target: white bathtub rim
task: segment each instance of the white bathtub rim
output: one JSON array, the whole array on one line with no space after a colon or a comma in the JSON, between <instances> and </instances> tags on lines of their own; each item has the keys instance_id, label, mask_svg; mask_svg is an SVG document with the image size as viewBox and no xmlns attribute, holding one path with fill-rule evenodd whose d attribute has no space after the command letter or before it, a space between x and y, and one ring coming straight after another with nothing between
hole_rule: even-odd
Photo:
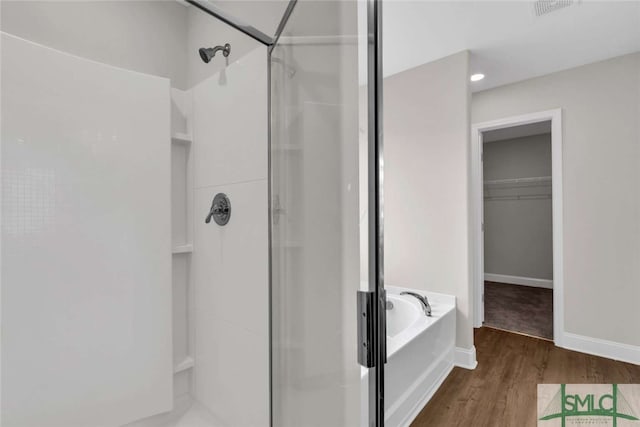
<instances>
[{"instance_id":1,"label":"white bathtub rim","mask_svg":"<svg viewBox=\"0 0 640 427\"><path fill-rule=\"evenodd\" d=\"M423 295L427 296L430 302L446 304L456 305L456 297L453 295L413 288L401 286L396 285L386 284L385 289L387 293L399 295L402 291L409 291L417 293ZM361 281L361 289L368 289L368 282L364 281Z\"/></svg>"},{"instance_id":2,"label":"white bathtub rim","mask_svg":"<svg viewBox=\"0 0 640 427\"><path fill-rule=\"evenodd\" d=\"M417 293L426 296L430 302L437 303L455 305L456 303L456 297L452 295L412 288L394 285L385 285L385 290L387 290L387 293L394 294L399 294L404 291L408 291Z\"/></svg>"}]
</instances>

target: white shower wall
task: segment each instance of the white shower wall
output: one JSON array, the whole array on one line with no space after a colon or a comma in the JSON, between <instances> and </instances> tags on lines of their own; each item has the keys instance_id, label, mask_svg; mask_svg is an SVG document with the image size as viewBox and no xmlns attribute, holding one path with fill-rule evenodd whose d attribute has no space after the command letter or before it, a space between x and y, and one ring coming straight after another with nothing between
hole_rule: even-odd
<instances>
[{"instance_id":1,"label":"white shower wall","mask_svg":"<svg viewBox=\"0 0 640 427\"><path fill-rule=\"evenodd\" d=\"M153 106L171 111L171 118L156 119L158 133L161 129L170 149L172 180L164 183L161 200L171 195L171 223L164 229L170 242L165 254L182 247L186 253L170 255L157 270L164 278L158 289L168 291L167 324L157 322L155 339L166 339L169 345L158 355L158 361L166 362L162 374L170 388L157 387L152 391L163 394L163 408L140 405L136 411L128 412L139 401L132 400L115 426L133 420L131 425L150 426L175 422L195 399L214 415L220 425L267 425L269 420L268 251L267 193L268 85L266 48L246 36L198 10L170 2L127 2L107 1L100 5L39 2L8 2L2 2L2 28L83 57L126 68L120 71L140 79L155 78L131 71L145 72L168 77L166 97ZM203 223L216 192L225 192L232 201L232 216L228 226ZM232 45L232 54L226 59L219 55L208 65L200 61L196 48L227 42ZM79 16L98 16L101 23L90 32ZM169 143L169 136L178 132L193 143ZM173 374L190 357L194 366ZM92 409L78 400L77 414ZM82 81L100 81L99 74L88 74ZM130 87L126 95L135 98L138 88ZM150 150L144 162L158 160ZM147 418L154 414L170 410L173 401L173 412ZM156 34L156 28L163 28L161 36ZM123 381L122 387L130 386L132 382ZM167 204L161 215L170 212ZM110 66L86 61L99 67ZM171 377L173 381L173 399L171 394ZM109 113L103 119L117 116ZM48 25L38 26L43 19Z\"/></svg>"},{"instance_id":2,"label":"white shower wall","mask_svg":"<svg viewBox=\"0 0 640 427\"><path fill-rule=\"evenodd\" d=\"M267 157L268 137L267 56L266 47L258 47L250 53L192 88L193 100L193 145L195 161L193 282L195 347L194 396L224 425L269 426L269 331ZM231 204L231 217L228 225L222 226L204 221L215 195L222 192L229 197Z\"/></svg>"},{"instance_id":3,"label":"white shower wall","mask_svg":"<svg viewBox=\"0 0 640 427\"><path fill-rule=\"evenodd\" d=\"M109 66L64 53L2 33L2 424L8 426L61 426L116 425L172 409L171 311L169 121L169 80Z\"/></svg>"}]
</instances>

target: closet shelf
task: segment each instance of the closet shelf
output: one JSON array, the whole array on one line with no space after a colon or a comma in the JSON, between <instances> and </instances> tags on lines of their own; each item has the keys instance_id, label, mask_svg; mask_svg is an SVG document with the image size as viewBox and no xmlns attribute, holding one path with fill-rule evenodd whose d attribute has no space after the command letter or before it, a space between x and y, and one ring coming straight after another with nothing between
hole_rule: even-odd
<instances>
[{"instance_id":1,"label":"closet shelf","mask_svg":"<svg viewBox=\"0 0 640 427\"><path fill-rule=\"evenodd\" d=\"M490 201L525 200L551 199L552 187L551 176L541 176L537 177L517 178L512 179L484 180L484 201Z\"/></svg>"},{"instance_id":2,"label":"closet shelf","mask_svg":"<svg viewBox=\"0 0 640 427\"><path fill-rule=\"evenodd\" d=\"M553 197L549 194L533 194L529 195L515 195L493 196L488 196L484 197L484 201L496 201L519 200L539 200L550 199Z\"/></svg>"},{"instance_id":3,"label":"closet shelf","mask_svg":"<svg viewBox=\"0 0 640 427\"><path fill-rule=\"evenodd\" d=\"M172 253L175 254L179 254L192 253L193 251L193 245L191 244L187 244L183 245L175 246L172 249Z\"/></svg>"},{"instance_id":4,"label":"closet shelf","mask_svg":"<svg viewBox=\"0 0 640 427\"><path fill-rule=\"evenodd\" d=\"M514 188L525 187L544 186L551 185L552 180L552 176L540 176L538 177L517 178L511 179L485 180L484 183L484 187L505 188Z\"/></svg>"},{"instance_id":5,"label":"closet shelf","mask_svg":"<svg viewBox=\"0 0 640 427\"><path fill-rule=\"evenodd\" d=\"M190 356L187 356L177 364L174 367L174 374L193 368L195 363L194 359Z\"/></svg>"},{"instance_id":6,"label":"closet shelf","mask_svg":"<svg viewBox=\"0 0 640 427\"><path fill-rule=\"evenodd\" d=\"M185 133L174 133L171 138L172 142L178 144L187 145L192 143L192 136Z\"/></svg>"}]
</instances>

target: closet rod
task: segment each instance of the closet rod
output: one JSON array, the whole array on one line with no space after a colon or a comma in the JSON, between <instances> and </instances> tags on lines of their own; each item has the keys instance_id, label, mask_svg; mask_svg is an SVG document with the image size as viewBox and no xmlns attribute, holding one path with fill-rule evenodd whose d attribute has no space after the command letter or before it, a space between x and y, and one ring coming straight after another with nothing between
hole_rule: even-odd
<instances>
[{"instance_id":1,"label":"closet rod","mask_svg":"<svg viewBox=\"0 0 640 427\"><path fill-rule=\"evenodd\" d=\"M552 198L551 194L547 194L543 195L528 195L506 196L488 196L484 197L484 201L491 201L514 200L529 200L548 199Z\"/></svg>"}]
</instances>

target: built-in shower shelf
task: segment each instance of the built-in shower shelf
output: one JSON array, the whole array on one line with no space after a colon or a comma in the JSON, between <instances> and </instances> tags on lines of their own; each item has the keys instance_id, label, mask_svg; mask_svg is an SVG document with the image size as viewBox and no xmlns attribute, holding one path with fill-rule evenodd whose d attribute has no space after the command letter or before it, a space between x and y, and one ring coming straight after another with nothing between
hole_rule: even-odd
<instances>
[{"instance_id":1,"label":"built-in shower shelf","mask_svg":"<svg viewBox=\"0 0 640 427\"><path fill-rule=\"evenodd\" d=\"M192 139L191 135L183 133L174 133L171 138L173 143L187 145L192 143Z\"/></svg>"},{"instance_id":2,"label":"built-in shower shelf","mask_svg":"<svg viewBox=\"0 0 640 427\"><path fill-rule=\"evenodd\" d=\"M187 245L174 246L172 250L173 255L174 254L179 254L192 253L193 251L193 245L191 244L185 244Z\"/></svg>"},{"instance_id":3,"label":"built-in shower shelf","mask_svg":"<svg viewBox=\"0 0 640 427\"><path fill-rule=\"evenodd\" d=\"M187 356L177 364L174 367L174 374L176 374L192 368L193 368L195 363L194 359L190 356Z\"/></svg>"}]
</instances>

